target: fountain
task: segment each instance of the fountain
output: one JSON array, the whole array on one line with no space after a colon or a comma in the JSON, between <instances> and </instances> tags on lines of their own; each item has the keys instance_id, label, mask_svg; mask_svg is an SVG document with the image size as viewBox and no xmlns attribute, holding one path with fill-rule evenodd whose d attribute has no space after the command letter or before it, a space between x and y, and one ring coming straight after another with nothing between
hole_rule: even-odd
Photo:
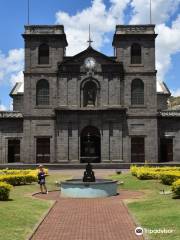
<instances>
[{"instance_id":1,"label":"fountain","mask_svg":"<svg viewBox=\"0 0 180 240\"><path fill-rule=\"evenodd\" d=\"M96 179L94 173L93 169L92 171L92 166L89 161L86 167L86 171L85 169L83 179L74 179L61 182L61 196L65 197L78 198L95 198L113 196L117 195L117 181L110 180L106 179Z\"/></svg>"}]
</instances>

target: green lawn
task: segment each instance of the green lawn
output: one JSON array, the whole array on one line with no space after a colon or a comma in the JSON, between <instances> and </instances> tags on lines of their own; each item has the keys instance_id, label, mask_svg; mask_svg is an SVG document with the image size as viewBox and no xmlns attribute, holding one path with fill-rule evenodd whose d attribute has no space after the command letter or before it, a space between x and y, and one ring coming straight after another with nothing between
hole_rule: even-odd
<instances>
[{"instance_id":1,"label":"green lawn","mask_svg":"<svg viewBox=\"0 0 180 240\"><path fill-rule=\"evenodd\" d=\"M142 199L126 201L128 208L134 217L139 226L148 229L172 229L175 231L170 234L149 234L148 237L149 240L180 240L180 200L176 199L172 199L172 195L159 195L160 190L164 189L169 191L171 187L163 185L159 182L155 180L139 180L135 177L134 177L129 173L118 175L113 175L111 178L119 180L124 182L124 185L120 185L120 189L136 190L141 191L145 193Z\"/></svg>"},{"instance_id":2,"label":"green lawn","mask_svg":"<svg viewBox=\"0 0 180 240\"><path fill-rule=\"evenodd\" d=\"M32 193L40 190L38 184L33 184L31 185L14 187L10 195L11 200L6 202L0 202L0 240L25 240L32 231L35 226L40 220L42 217L48 210L53 203L53 201L47 201L36 199L31 197ZM68 177L53 173L52 175L47 178L48 185L48 190L57 189L55 182L57 180L62 180Z\"/></svg>"},{"instance_id":3,"label":"green lawn","mask_svg":"<svg viewBox=\"0 0 180 240\"><path fill-rule=\"evenodd\" d=\"M124 181L124 185L120 185L120 189L136 190L144 192L143 198L139 199L126 201L128 208L141 227L149 229L174 229L173 234L152 234L148 236L148 240L179 240L180 232L180 200L172 199L172 195L160 195L159 191L163 189L167 190L171 187L165 186L154 180L139 180L131 175L130 173L122 173L124 174L111 176L111 178L121 180L119 181ZM32 185L16 187L12 190L10 197L13 200L6 202L0 202L0 240L25 240L42 217L48 210L53 203L53 201L47 201L36 199L31 197L32 193L40 190L38 184L32 184ZM48 190L54 190L58 188L55 185L55 181L67 179L68 177L58 173L53 173L47 180Z\"/></svg>"}]
</instances>

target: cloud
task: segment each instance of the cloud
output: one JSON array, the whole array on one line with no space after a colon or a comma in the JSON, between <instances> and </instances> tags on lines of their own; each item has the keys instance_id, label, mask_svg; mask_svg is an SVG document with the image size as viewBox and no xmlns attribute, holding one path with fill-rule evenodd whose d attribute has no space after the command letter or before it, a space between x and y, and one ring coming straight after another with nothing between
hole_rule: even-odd
<instances>
[{"instance_id":1,"label":"cloud","mask_svg":"<svg viewBox=\"0 0 180 240\"><path fill-rule=\"evenodd\" d=\"M65 29L67 36L69 45L67 49L67 55L73 55L83 50L87 47L88 31L88 25L91 24L93 39L94 41L93 46L99 50L108 42L110 43L112 39L108 39L108 34L114 32L116 24L124 24L125 10L129 6L129 11L132 11L130 24L145 24L149 23L150 0L110 0L110 9L107 9L103 0L93 0L91 6L79 12L72 16L65 12L59 11L56 15L56 23L65 25ZM166 73L167 73L171 66L172 56L180 50L180 17L178 16L171 26L167 26L166 23L177 10L180 5L180 0L157 0L152 2L152 20L156 25L156 32L158 35L156 42L156 67L158 71L158 79L164 81Z\"/></svg>"},{"instance_id":2,"label":"cloud","mask_svg":"<svg viewBox=\"0 0 180 240\"><path fill-rule=\"evenodd\" d=\"M11 85L13 85L17 82L23 82L24 80L24 76L23 71L20 71L16 73L11 75L10 79Z\"/></svg>"},{"instance_id":3,"label":"cloud","mask_svg":"<svg viewBox=\"0 0 180 240\"><path fill-rule=\"evenodd\" d=\"M3 85L9 85L12 87L14 86L16 82L23 81L24 79L23 75L24 61L24 49L20 48L22 49L14 49L10 50L7 54L3 54L1 50L0 51L0 86ZM2 104L0 104L0 110L7 110L7 107Z\"/></svg>"},{"instance_id":4,"label":"cloud","mask_svg":"<svg viewBox=\"0 0 180 240\"><path fill-rule=\"evenodd\" d=\"M110 0L111 6L108 10L106 6L102 0L93 0L91 6L72 16L65 12L60 11L56 13L56 23L65 25L65 29L69 45L67 49L67 55L73 55L87 48L88 44L87 45L88 35L88 27L90 23L94 42L93 45L95 48L99 49L109 40L105 34L115 30L115 25L118 23L123 23L124 15L124 11L130 1L131 0Z\"/></svg>"},{"instance_id":5,"label":"cloud","mask_svg":"<svg viewBox=\"0 0 180 240\"><path fill-rule=\"evenodd\" d=\"M180 0L153 0L151 1L152 11L152 23L159 24L160 24L167 21L171 15L172 16L175 13L180 3ZM150 0L132 0L131 2L131 6L133 9L133 16L130 22L130 24L149 24L150 22Z\"/></svg>"},{"instance_id":6,"label":"cloud","mask_svg":"<svg viewBox=\"0 0 180 240\"><path fill-rule=\"evenodd\" d=\"M7 110L6 106L5 106L1 104L0 105L0 111L4 111Z\"/></svg>"},{"instance_id":7,"label":"cloud","mask_svg":"<svg viewBox=\"0 0 180 240\"><path fill-rule=\"evenodd\" d=\"M156 23L156 32L158 36L156 40L156 67L158 71L157 77L164 82L166 74L170 68L173 54L174 54L180 51L180 14L176 19L171 25L172 26L167 26L166 23L177 10L180 5L180 0L165 0L167 1L161 0L152 1L152 23ZM131 5L134 14L130 22L132 24L139 24L146 23L146 24L150 23L150 0L132 0Z\"/></svg>"},{"instance_id":8,"label":"cloud","mask_svg":"<svg viewBox=\"0 0 180 240\"><path fill-rule=\"evenodd\" d=\"M176 97L180 96L180 88L179 88L175 90L171 90L172 96Z\"/></svg>"},{"instance_id":9,"label":"cloud","mask_svg":"<svg viewBox=\"0 0 180 240\"><path fill-rule=\"evenodd\" d=\"M128 10L128 15L132 17L129 22L131 24L144 24L149 23L149 0L109 0L110 6L108 9L104 0L93 0L90 6L72 15L66 12L60 11L56 13L56 23L64 25L69 45L67 49L67 55L73 55L87 48L88 44L87 42L88 38L88 25L91 24L92 37L94 41L93 46L97 49L101 50L107 43L110 45L112 40L111 38L112 34L115 30L115 25L120 24L125 24L125 18L127 22L127 18L125 15ZM152 17L153 23L157 24L156 29L158 36L156 42L156 64L158 72L158 78L164 82L166 74L171 66L172 56L180 51L180 14L172 23L172 15L174 20L174 18L177 14L177 10L180 5L180 0L158 0L154 1L152 0ZM19 81L23 81L24 55L24 49L12 49L5 55L0 49L0 84L7 84L14 85L15 82Z\"/></svg>"},{"instance_id":10,"label":"cloud","mask_svg":"<svg viewBox=\"0 0 180 240\"><path fill-rule=\"evenodd\" d=\"M178 15L176 19L172 24L173 25L169 27L164 24L160 24L156 26L156 31L158 35L156 43L156 64L158 71L158 78L164 80L165 78L166 73L167 73L171 66L172 58L173 54L180 52L180 15Z\"/></svg>"},{"instance_id":11,"label":"cloud","mask_svg":"<svg viewBox=\"0 0 180 240\"><path fill-rule=\"evenodd\" d=\"M20 48L22 49L13 49L9 51L7 55L3 54L1 50L0 53L0 84L11 83L9 84L14 85L15 81L21 81L23 80L22 73L24 66L24 49Z\"/></svg>"}]
</instances>

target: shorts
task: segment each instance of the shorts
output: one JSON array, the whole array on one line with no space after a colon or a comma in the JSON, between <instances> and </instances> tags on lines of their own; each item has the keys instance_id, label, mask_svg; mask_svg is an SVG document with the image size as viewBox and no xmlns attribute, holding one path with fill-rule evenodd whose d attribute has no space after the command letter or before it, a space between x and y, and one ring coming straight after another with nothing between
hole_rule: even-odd
<instances>
[{"instance_id":1,"label":"shorts","mask_svg":"<svg viewBox=\"0 0 180 240\"><path fill-rule=\"evenodd\" d=\"M38 184L43 185L45 185L45 179L42 179L38 181Z\"/></svg>"}]
</instances>

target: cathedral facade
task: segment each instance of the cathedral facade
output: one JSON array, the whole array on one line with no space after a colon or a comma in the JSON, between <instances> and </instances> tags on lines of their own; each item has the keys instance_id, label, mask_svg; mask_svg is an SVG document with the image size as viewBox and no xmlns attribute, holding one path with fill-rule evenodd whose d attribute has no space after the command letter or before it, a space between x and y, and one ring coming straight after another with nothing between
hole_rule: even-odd
<instances>
[{"instance_id":1,"label":"cathedral facade","mask_svg":"<svg viewBox=\"0 0 180 240\"><path fill-rule=\"evenodd\" d=\"M155 41L156 37L154 25L117 25L112 43L114 50L114 56L107 56L93 49L90 41L87 49L72 57L66 55L67 42L63 25L30 25L25 27L23 36L25 43L25 56L24 83L16 83L10 94L13 100L13 111L6 112L0 111L0 164L20 162L25 163L84 163L90 161L96 163L131 163L148 162L152 163L163 162L180 162L180 111L169 109L167 103L170 93L166 85L156 80L155 53Z\"/></svg>"}]
</instances>

